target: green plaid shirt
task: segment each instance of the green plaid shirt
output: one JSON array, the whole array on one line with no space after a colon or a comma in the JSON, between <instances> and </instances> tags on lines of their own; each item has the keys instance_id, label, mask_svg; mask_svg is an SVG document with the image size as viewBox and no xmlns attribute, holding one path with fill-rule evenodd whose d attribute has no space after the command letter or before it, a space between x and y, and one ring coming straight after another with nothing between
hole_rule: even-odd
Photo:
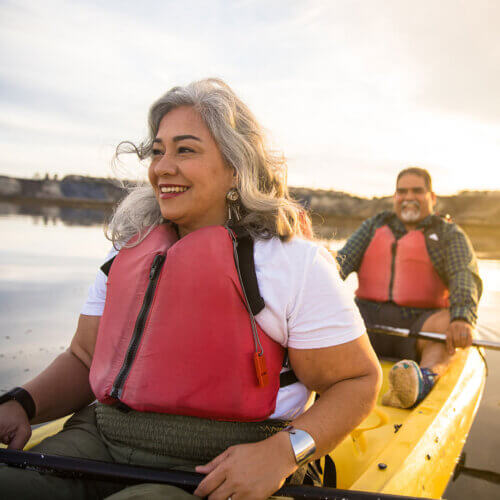
<instances>
[{"instance_id":1,"label":"green plaid shirt","mask_svg":"<svg viewBox=\"0 0 500 500\"><path fill-rule=\"evenodd\" d=\"M471 244L467 236L456 224L447 222L437 215L430 215L418 224L417 229L421 229L429 235L436 234L434 238L426 238L427 247L432 264L449 290L450 296L450 314L452 320L462 319L474 326L477 319L477 309L482 290L482 282L479 276L476 258ZM365 252L376 230L387 224L398 240L407 233L404 225L393 212L385 211L367 220L353 233L344 246L337 254L337 258L340 268L340 274L343 280L352 272L357 272L361 264ZM424 310L420 308L402 307L402 311L405 317L417 317Z\"/></svg>"}]
</instances>

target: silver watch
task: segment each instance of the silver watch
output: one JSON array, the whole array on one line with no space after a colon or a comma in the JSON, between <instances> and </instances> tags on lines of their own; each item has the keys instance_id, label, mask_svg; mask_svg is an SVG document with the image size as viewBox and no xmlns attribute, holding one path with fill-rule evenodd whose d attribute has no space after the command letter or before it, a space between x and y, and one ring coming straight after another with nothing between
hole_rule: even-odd
<instances>
[{"instance_id":1,"label":"silver watch","mask_svg":"<svg viewBox=\"0 0 500 500\"><path fill-rule=\"evenodd\" d=\"M309 462L310 458L316 452L316 445L314 440L310 434L303 430L294 428L293 426L288 426L282 430L288 432L291 444L295 457L296 463L301 466Z\"/></svg>"}]
</instances>

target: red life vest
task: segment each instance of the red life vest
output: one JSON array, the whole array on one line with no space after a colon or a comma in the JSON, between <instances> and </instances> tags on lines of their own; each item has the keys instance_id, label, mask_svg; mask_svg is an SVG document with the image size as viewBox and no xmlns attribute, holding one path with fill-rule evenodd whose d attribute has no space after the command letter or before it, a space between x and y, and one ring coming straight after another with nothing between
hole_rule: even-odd
<instances>
[{"instance_id":1,"label":"red life vest","mask_svg":"<svg viewBox=\"0 0 500 500\"><path fill-rule=\"evenodd\" d=\"M178 240L175 232L168 224L156 228L137 246L123 248L116 257L108 277L106 302L100 325L90 373L90 382L96 398L103 403L114 403L118 400L132 409L234 421L257 421L266 419L274 412L279 385L279 377L284 355L284 348L272 339L255 323L258 339L254 340L247 300L242 289L234 255L233 234L221 226L206 227L193 232ZM259 341L266 358L269 383L264 387L259 384L254 363Z\"/></svg>"},{"instance_id":2,"label":"red life vest","mask_svg":"<svg viewBox=\"0 0 500 500\"><path fill-rule=\"evenodd\" d=\"M401 306L424 308L449 308L448 290L433 266L427 248L423 232L419 230L410 231L397 241L389 227L385 225L376 230L373 238L365 252L358 273L359 286L356 292L357 298L380 302L392 301Z\"/></svg>"}]
</instances>

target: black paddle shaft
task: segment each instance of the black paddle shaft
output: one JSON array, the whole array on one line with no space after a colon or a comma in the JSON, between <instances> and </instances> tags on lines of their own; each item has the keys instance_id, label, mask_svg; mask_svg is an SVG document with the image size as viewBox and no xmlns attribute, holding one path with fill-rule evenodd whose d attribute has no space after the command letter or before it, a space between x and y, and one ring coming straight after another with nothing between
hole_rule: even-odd
<instances>
[{"instance_id":1,"label":"black paddle shaft","mask_svg":"<svg viewBox=\"0 0 500 500\"><path fill-rule=\"evenodd\" d=\"M159 483L173 485L192 493L204 477L204 475L192 472L150 468L105 462L87 459L57 456L13 450L0 449L0 462L12 466L43 473L50 473L67 478L80 479L88 479L118 482L127 484L150 483ZM343 490L334 488L322 488L310 486L286 485L275 493L276 496L285 496L297 499L324 500L417 500L415 497L393 495L368 492ZM420 496L418 500L422 500Z\"/></svg>"},{"instance_id":2,"label":"black paddle shaft","mask_svg":"<svg viewBox=\"0 0 500 500\"><path fill-rule=\"evenodd\" d=\"M444 343L446 342L446 334L433 332L411 332L409 329L392 327L384 325L371 325L366 329L370 333L379 333L402 337L412 337ZM498 342L487 340L473 339L472 346L495 350L500 350L500 343Z\"/></svg>"}]
</instances>

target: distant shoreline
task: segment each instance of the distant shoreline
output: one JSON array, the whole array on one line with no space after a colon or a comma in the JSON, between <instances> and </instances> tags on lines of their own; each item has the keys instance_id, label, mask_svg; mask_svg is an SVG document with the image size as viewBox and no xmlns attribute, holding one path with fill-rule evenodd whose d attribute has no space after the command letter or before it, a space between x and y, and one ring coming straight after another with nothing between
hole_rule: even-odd
<instances>
[{"instance_id":1,"label":"distant shoreline","mask_svg":"<svg viewBox=\"0 0 500 500\"><path fill-rule=\"evenodd\" d=\"M61 179L46 177L42 179L27 179L5 176L0 176L0 201L9 201L15 203L29 203L52 204L59 206L67 206L110 209L125 196L126 191L118 181L103 178L69 175ZM383 210L390 210L392 206L392 196L365 198L338 191L306 188L302 187L290 187L290 194L313 214L316 224L321 224L321 219L347 217L363 220ZM464 191L452 196L438 196L436 213L449 214L460 225L488 227L500 227L500 191Z\"/></svg>"},{"instance_id":2,"label":"distant shoreline","mask_svg":"<svg viewBox=\"0 0 500 500\"><path fill-rule=\"evenodd\" d=\"M61 206L76 206L109 209L122 199L127 192L117 181L109 179L70 175L61 179L46 177L42 179L27 179L4 176L0 176L0 201L10 201L15 203L32 202L45 204L49 203ZM306 209L310 210L318 223L323 218L347 217L365 219L383 210L390 210L392 206L392 196L367 198L332 190L323 190L300 187L290 187L290 192L294 198L301 202ZM436 208L437 213L448 214L458 223L462 225L488 227L500 227L500 191L463 191L453 196L439 196Z\"/></svg>"},{"instance_id":3,"label":"distant shoreline","mask_svg":"<svg viewBox=\"0 0 500 500\"><path fill-rule=\"evenodd\" d=\"M22 179L0 176L0 215L25 215L40 218L47 223L59 220L68 225L102 225L111 215L114 207L126 194L126 190L115 181L107 179L71 176L60 179ZM311 212L315 236L325 240L342 240L348 238L365 219L383 210L390 210L392 206L392 197L366 199L341 192L292 187L289 192ZM472 242L478 257L488 259L500 259L500 192L465 192L454 196L438 197L437 213L448 214L465 230Z\"/></svg>"}]
</instances>

